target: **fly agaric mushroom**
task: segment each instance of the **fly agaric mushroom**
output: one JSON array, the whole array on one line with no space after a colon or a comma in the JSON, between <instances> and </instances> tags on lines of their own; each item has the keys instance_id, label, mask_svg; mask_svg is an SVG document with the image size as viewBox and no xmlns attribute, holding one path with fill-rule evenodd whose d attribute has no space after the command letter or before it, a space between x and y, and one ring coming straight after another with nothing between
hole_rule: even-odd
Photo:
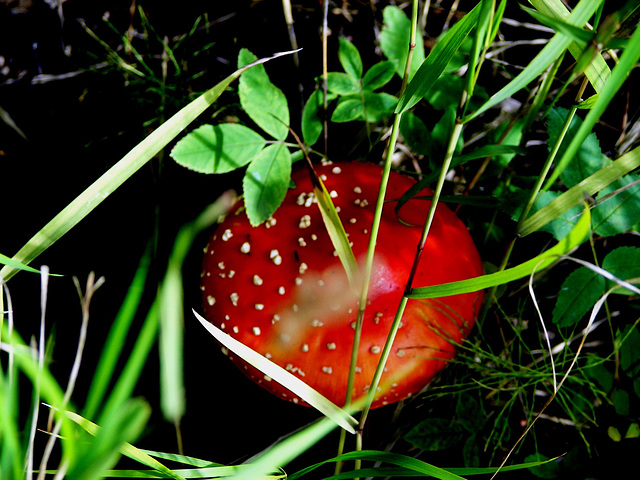
<instances>
[{"instance_id":1,"label":"fly agaric mushroom","mask_svg":"<svg viewBox=\"0 0 640 480\"><path fill-rule=\"evenodd\" d=\"M234 209L220 225L205 249L201 286L205 317L220 329L295 375L336 404L344 404L358 305L357 296L349 286L346 274L324 225L307 169L295 169L292 178L296 188L290 189L275 215L259 227L252 227L241 208ZM372 408L401 400L421 390L454 357L456 347L466 336L473 325L483 294L477 292L435 299L409 300ZM430 202L414 197L402 206L398 216L394 210L396 201L387 202L383 211L359 348L353 399L363 396L368 390L407 281ZM362 265L367 249L382 172L381 168L373 164L351 162L318 166L316 170L326 187L340 216L358 263ZM465 226L446 205L439 205L413 283L417 287L456 281L482 275L483 268L478 252ZM286 389L237 357L222 349L252 380L278 396L296 403L300 401ZM397 200L416 182L408 176L392 172L386 198ZM425 188L420 195L431 195L431 190Z\"/></svg>"}]
</instances>

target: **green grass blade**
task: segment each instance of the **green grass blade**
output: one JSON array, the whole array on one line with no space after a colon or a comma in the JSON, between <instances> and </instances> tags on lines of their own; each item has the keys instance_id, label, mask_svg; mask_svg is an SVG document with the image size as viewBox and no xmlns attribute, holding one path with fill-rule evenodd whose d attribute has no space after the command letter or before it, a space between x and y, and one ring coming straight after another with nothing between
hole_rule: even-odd
<instances>
[{"instance_id":1,"label":"green grass blade","mask_svg":"<svg viewBox=\"0 0 640 480\"><path fill-rule=\"evenodd\" d=\"M495 105L510 97L540 76L548 66L552 63L568 48L572 41L571 37L561 34L556 34L520 74L508 84L495 94L476 111L463 119L463 123L466 123ZM567 19L567 22L573 25L582 26L593 14L602 0L593 1L591 0L582 0Z\"/></svg>"},{"instance_id":2,"label":"green grass blade","mask_svg":"<svg viewBox=\"0 0 640 480\"><path fill-rule=\"evenodd\" d=\"M568 163L574 158L581 146L591 131L611 102L621 87L640 58L640 28L636 28L629 42L628 46L622 54L619 61L612 71L598 95L597 100L587 115L585 119L561 158L546 183L544 188L547 189L555 182Z\"/></svg>"},{"instance_id":3,"label":"green grass blade","mask_svg":"<svg viewBox=\"0 0 640 480\"><path fill-rule=\"evenodd\" d=\"M358 423L353 417L327 399L291 373L243 344L214 326L193 310L194 315L216 340L245 361L288 389L301 399L318 410L338 425L351 433L356 433L354 428Z\"/></svg>"},{"instance_id":4,"label":"green grass blade","mask_svg":"<svg viewBox=\"0 0 640 480\"><path fill-rule=\"evenodd\" d=\"M115 368L118 361L121 357L127 334L140 303L149 269L151 259L150 248L144 254L123 302L115 318L108 335L98 364L95 371L83 413L85 417L90 418L94 417L104 397Z\"/></svg>"},{"instance_id":5,"label":"green grass blade","mask_svg":"<svg viewBox=\"0 0 640 480\"><path fill-rule=\"evenodd\" d=\"M24 264L18 261L12 259L0 253L0 263L8 266L13 269L18 270L23 270L28 271L34 273L40 273L39 270L35 269Z\"/></svg>"},{"instance_id":6,"label":"green grass blade","mask_svg":"<svg viewBox=\"0 0 640 480\"><path fill-rule=\"evenodd\" d=\"M609 67L600 53L598 53L585 69L585 74L591 84L596 92L600 92L603 87L604 83L609 76L611 72ZM530 3L535 7L537 11L549 17L555 18L559 20L564 20L569 16L570 12L561 0L530 0ZM568 50L573 57L577 60L581 57L584 51L584 45L572 41L568 46Z\"/></svg>"},{"instance_id":7,"label":"green grass blade","mask_svg":"<svg viewBox=\"0 0 640 480\"><path fill-rule=\"evenodd\" d=\"M167 478L172 478L178 480L185 480L181 476L174 473L167 467L143 451L128 443L124 443L120 448L120 452L124 455L162 474ZM96 424L73 412L65 412L66 416L81 427L90 434L96 437L100 434L101 428Z\"/></svg>"},{"instance_id":8,"label":"green grass blade","mask_svg":"<svg viewBox=\"0 0 640 480\"><path fill-rule=\"evenodd\" d=\"M136 385L156 338L159 327L159 301L156 299L150 309L141 330L138 334L133 350L111 394L107 400L104 408L99 418L99 423L106 423L111 416L130 398Z\"/></svg>"},{"instance_id":9,"label":"green grass blade","mask_svg":"<svg viewBox=\"0 0 640 480\"><path fill-rule=\"evenodd\" d=\"M289 53L284 52L265 59L261 59L237 70L222 81L183 108L141 142L60 212L38 232L18 251L13 260L27 265L65 234L87 215L132 175L182 132L187 126L216 101L226 88L246 70L254 66ZM5 281L12 277L18 270L7 265L0 272Z\"/></svg>"},{"instance_id":10,"label":"green grass blade","mask_svg":"<svg viewBox=\"0 0 640 480\"><path fill-rule=\"evenodd\" d=\"M224 194L213 204L208 207L197 219L183 227L177 235L172 252L170 256L166 274L160 288L159 298L160 310L159 358L160 366L160 392L161 408L165 418L177 425L184 414L186 401L183 375L184 329L184 312L182 266L197 234L209 227L231 208L234 202L234 195L229 192Z\"/></svg>"},{"instance_id":11,"label":"green grass blade","mask_svg":"<svg viewBox=\"0 0 640 480\"><path fill-rule=\"evenodd\" d=\"M589 208L585 208L581 218L573 229L563 240L547 251L515 267L494 273L466 280L427 287L414 288L407 297L424 299L441 297L476 291L503 284L526 277L534 271L540 271L557 261L559 257L566 254L574 248L582 244L589 237L591 217Z\"/></svg>"},{"instance_id":12,"label":"green grass blade","mask_svg":"<svg viewBox=\"0 0 640 480\"><path fill-rule=\"evenodd\" d=\"M481 4L478 4L449 30L436 45L428 56L424 61L409 83L396 108L395 112L400 114L410 109L423 98L439 77L464 40L477 22Z\"/></svg>"},{"instance_id":13,"label":"green grass blade","mask_svg":"<svg viewBox=\"0 0 640 480\"><path fill-rule=\"evenodd\" d=\"M520 236L525 236L538 230L562 214L584 201L585 196L593 196L617 180L640 166L640 146L631 151L596 172L568 190L524 221L519 232Z\"/></svg>"}]
</instances>

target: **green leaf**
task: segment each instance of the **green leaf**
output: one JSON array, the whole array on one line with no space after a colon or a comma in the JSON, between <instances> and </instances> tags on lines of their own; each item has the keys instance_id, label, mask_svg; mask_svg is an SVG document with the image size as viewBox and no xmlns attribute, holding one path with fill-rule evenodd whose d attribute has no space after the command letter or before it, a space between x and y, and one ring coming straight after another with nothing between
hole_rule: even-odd
<instances>
[{"instance_id":1,"label":"green leaf","mask_svg":"<svg viewBox=\"0 0 640 480\"><path fill-rule=\"evenodd\" d=\"M254 226L259 225L270 217L281 204L285 196L290 182L291 170L291 162L289 150L282 144L273 144L265 148L257 155L249 166L243 179L243 188L247 213L250 223Z\"/></svg>"},{"instance_id":2,"label":"green leaf","mask_svg":"<svg viewBox=\"0 0 640 480\"><path fill-rule=\"evenodd\" d=\"M567 189L572 187L599 170L604 166L605 157L602 154L598 140L595 134L591 132L580 147L576 155L563 172L560 177ZM562 108L557 108L550 111L547 118L548 144L550 151L554 146L558 139L559 133L563 130L569 111ZM557 159L562 156L574 135L575 136L583 121L575 115L572 119L570 126L557 153Z\"/></svg>"},{"instance_id":3,"label":"green leaf","mask_svg":"<svg viewBox=\"0 0 640 480\"><path fill-rule=\"evenodd\" d=\"M438 42L429 55L424 61L408 85L406 90L400 100L395 113L402 113L411 108L423 98L439 77L466 37L476 24L480 9L481 3L479 3L450 29L446 33Z\"/></svg>"},{"instance_id":4,"label":"green leaf","mask_svg":"<svg viewBox=\"0 0 640 480\"><path fill-rule=\"evenodd\" d=\"M556 478L561 477L561 475L559 463L555 462L548 462L549 458L539 453L535 453L530 455L525 458L525 462L545 462L543 465L532 467L528 470L535 476L539 478Z\"/></svg>"},{"instance_id":5,"label":"green leaf","mask_svg":"<svg viewBox=\"0 0 640 480\"><path fill-rule=\"evenodd\" d=\"M620 365L625 374L631 377L634 377L640 374L640 332L636 326L630 325L625 329L624 336L624 341L620 346L619 350L620 358Z\"/></svg>"},{"instance_id":6,"label":"green leaf","mask_svg":"<svg viewBox=\"0 0 640 480\"><path fill-rule=\"evenodd\" d=\"M434 298L472 292L507 283L528 276L534 271L539 272L556 262L560 256L564 255L584 242L590 234L590 222L591 218L589 210L585 208L584 212L575 227L563 240L547 251L517 266L501 271L466 280L427 287L413 288L407 298Z\"/></svg>"},{"instance_id":7,"label":"green leaf","mask_svg":"<svg viewBox=\"0 0 640 480\"><path fill-rule=\"evenodd\" d=\"M181 139L171 151L171 156L178 164L195 171L208 174L217 174L230 172L246 165L263 149L267 141L254 131L242 125L228 123L217 125L205 125L201 126Z\"/></svg>"},{"instance_id":8,"label":"green leaf","mask_svg":"<svg viewBox=\"0 0 640 480\"><path fill-rule=\"evenodd\" d=\"M372 91L382 87L390 81L395 72L393 62L389 61L382 61L372 66L364 75L362 82L362 86L363 90L370 90Z\"/></svg>"},{"instance_id":9,"label":"green leaf","mask_svg":"<svg viewBox=\"0 0 640 480\"><path fill-rule=\"evenodd\" d=\"M324 108L323 93L322 89L316 89L310 96L304 107L301 122L301 128L304 141L306 145L311 146L315 144L323 131ZM337 94L327 93L327 104L337 98Z\"/></svg>"},{"instance_id":10,"label":"green leaf","mask_svg":"<svg viewBox=\"0 0 640 480\"><path fill-rule=\"evenodd\" d=\"M423 121L412 112L408 111L402 116L400 124L400 133L409 147L415 152L421 155L428 155L430 150L431 135Z\"/></svg>"},{"instance_id":11,"label":"green leaf","mask_svg":"<svg viewBox=\"0 0 640 480\"><path fill-rule=\"evenodd\" d=\"M363 64L359 53L357 49L350 41L343 37L339 37L339 44L338 57L341 64L346 73L355 80L360 80L363 72Z\"/></svg>"},{"instance_id":12,"label":"green leaf","mask_svg":"<svg viewBox=\"0 0 640 480\"><path fill-rule=\"evenodd\" d=\"M638 221L638 212L640 212L640 185L634 183L636 179L634 176L627 176L618 180L600 192L596 198L597 204L592 213L593 219L593 228L595 233L601 236L612 236L632 230ZM630 188L624 188L633 184Z\"/></svg>"},{"instance_id":13,"label":"green leaf","mask_svg":"<svg viewBox=\"0 0 640 480\"><path fill-rule=\"evenodd\" d=\"M362 119L364 118L364 109L362 101L359 97L349 96L351 97L341 97L338 101L338 103L331 117L331 121L338 123L342 123Z\"/></svg>"},{"instance_id":14,"label":"green leaf","mask_svg":"<svg viewBox=\"0 0 640 480\"><path fill-rule=\"evenodd\" d=\"M561 327L567 327L577 324L605 292L605 279L597 273L585 267L580 267L568 275L564 281L560 289L552 316L553 323Z\"/></svg>"},{"instance_id":15,"label":"green leaf","mask_svg":"<svg viewBox=\"0 0 640 480\"><path fill-rule=\"evenodd\" d=\"M257 125L277 140L284 140L288 135L288 128L290 123L288 103L284 93L271 82L263 65L259 65L241 74L239 82L239 95L242 108ZM257 57L245 48L239 52L238 63L239 68L256 61Z\"/></svg>"},{"instance_id":16,"label":"green leaf","mask_svg":"<svg viewBox=\"0 0 640 480\"><path fill-rule=\"evenodd\" d=\"M401 78L403 77L409 51L411 23L409 19L402 10L395 6L386 6L383 11L383 27L380 36L380 46L387 59L394 65L395 71ZM409 79L411 79L422 63L425 57L423 39L418 35L413 53L412 61L409 72Z\"/></svg>"},{"instance_id":17,"label":"green leaf","mask_svg":"<svg viewBox=\"0 0 640 480\"><path fill-rule=\"evenodd\" d=\"M363 96L364 98L364 111L367 122L373 123L378 122L390 117L398 101L396 97L386 93L376 93L368 91L365 91Z\"/></svg>"},{"instance_id":18,"label":"green leaf","mask_svg":"<svg viewBox=\"0 0 640 480\"><path fill-rule=\"evenodd\" d=\"M429 418L420 422L411 429L404 437L404 439L420 450L427 451L439 451L450 447L460 442L463 437L464 430L458 425L452 422L451 419L437 418Z\"/></svg>"},{"instance_id":19,"label":"green leaf","mask_svg":"<svg viewBox=\"0 0 640 480\"><path fill-rule=\"evenodd\" d=\"M621 280L628 280L640 277L640 248L636 247L619 247L608 254L604 259L602 263L602 268ZM633 294L627 289L615 290L615 293L619 293L625 295ZM608 287L613 287L613 282L608 281Z\"/></svg>"},{"instance_id":20,"label":"green leaf","mask_svg":"<svg viewBox=\"0 0 640 480\"><path fill-rule=\"evenodd\" d=\"M347 74L339 72L329 72L327 75L327 88L329 92L341 95L354 95L360 93L360 86L359 82Z\"/></svg>"}]
</instances>

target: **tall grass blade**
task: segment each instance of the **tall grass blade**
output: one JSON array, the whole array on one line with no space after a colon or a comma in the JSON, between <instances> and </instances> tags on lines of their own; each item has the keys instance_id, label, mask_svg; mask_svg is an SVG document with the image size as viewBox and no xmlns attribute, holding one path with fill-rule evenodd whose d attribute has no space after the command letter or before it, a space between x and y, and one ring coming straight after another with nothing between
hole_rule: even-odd
<instances>
[{"instance_id":1,"label":"tall grass blade","mask_svg":"<svg viewBox=\"0 0 640 480\"><path fill-rule=\"evenodd\" d=\"M519 75L494 95L477 110L463 119L463 123L466 123L492 107L510 97L533 81L543 73L568 47L572 43L572 38L558 32ZM582 0L576 7L567 19L568 23L578 26L582 26L593 14L598 7L602 0Z\"/></svg>"},{"instance_id":2,"label":"tall grass blade","mask_svg":"<svg viewBox=\"0 0 640 480\"><path fill-rule=\"evenodd\" d=\"M540 270L546 268L558 260L562 256L581 244L589 237L591 217L589 208L585 208L581 218L573 229L563 240L547 251L515 267L491 274L466 280L427 287L414 288L407 297L426 299L472 292L499 285L523 278L529 275L535 270Z\"/></svg>"},{"instance_id":3,"label":"tall grass blade","mask_svg":"<svg viewBox=\"0 0 640 480\"><path fill-rule=\"evenodd\" d=\"M460 46L477 22L480 10L481 4L478 4L449 30L437 44L422 64L407 86L406 90L400 99L395 111L398 114L403 113L411 108L420 101L433 85L445 69L447 65Z\"/></svg>"},{"instance_id":4,"label":"tall grass blade","mask_svg":"<svg viewBox=\"0 0 640 480\"><path fill-rule=\"evenodd\" d=\"M548 189L557 179L566 166L575 156L583 143L604 112L608 107L616 94L626 80L640 58L640 28L637 28L631 37L627 47L622 54L619 61L612 71L598 95L597 100L587 115L559 161L557 162L556 167L547 181L544 188Z\"/></svg>"},{"instance_id":5,"label":"tall grass blade","mask_svg":"<svg viewBox=\"0 0 640 480\"><path fill-rule=\"evenodd\" d=\"M11 260L27 265L72 228L122 184L184 130L187 126L216 101L229 85L245 71L252 67L293 52L282 52L268 58L261 59L239 69L183 108L141 142L60 212L28 241ZM6 281L16 274L18 270L8 265L0 269L0 275Z\"/></svg>"}]
</instances>

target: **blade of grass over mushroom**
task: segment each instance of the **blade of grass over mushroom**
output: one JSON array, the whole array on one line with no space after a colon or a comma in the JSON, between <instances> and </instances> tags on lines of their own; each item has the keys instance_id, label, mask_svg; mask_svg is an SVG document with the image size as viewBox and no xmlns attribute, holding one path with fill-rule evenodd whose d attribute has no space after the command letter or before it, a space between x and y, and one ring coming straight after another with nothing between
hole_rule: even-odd
<instances>
[{"instance_id":1,"label":"blade of grass over mushroom","mask_svg":"<svg viewBox=\"0 0 640 480\"><path fill-rule=\"evenodd\" d=\"M423 299L440 297L472 292L500 285L526 277L534 271L540 271L556 262L559 258L584 242L589 237L591 217L589 208L585 207L584 212L576 225L566 237L549 250L517 266L498 272L466 280L427 287L413 288L407 296L409 298L418 298Z\"/></svg>"},{"instance_id":2,"label":"blade of grass over mushroom","mask_svg":"<svg viewBox=\"0 0 640 480\"><path fill-rule=\"evenodd\" d=\"M596 102L588 113L578 131L572 139L560 160L556 163L556 167L548 179L544 187L545 190L550 188L558 178L566 166L575 156L580 147L583 143L604 112L608 107L616 94L626 80L640 58L640 28L636 28L627 46L598 95Z\"/></svg>"},{"instance_id":3,"label":"blade of grass over mushroom","mask_svg":"<svg viewBox=\"0 0 640 480\"><path fill-rule=\"evenodd\" d=\"M206 320L194 310L194 315L216 340L245 361L275 381L284 386L304 401L315 408L344 429L351 433L355 433L354 427L358 422L345 411L334 404L292 374L222 331Z\"/></svg>"},{"instance_id":4,"label":"blade of grass over mushroom","mask_svg":"<svg viewBox=\"0 0 640 480\"><path fill-rule=\"evenodd\" d=\"M436 45L424 61L407 86L406 90L400 99L395 111L397 113L403 113L411 108L422 99L440 76L445 69L447 65L467 36L476 24L480 10L481 2L450 29Z\"/></svg>"},{"instance_id":5,"label":"blade of grass over mushroom","mask_svg":"<svg viewBox=\"0 0 640 480\"><path fill-rule=\"evenodd\" d=\"M557 59L568 47L572 43L572 38L558 32L545 46L520 74L494 95L477 110L463 118L461 122L466 123L495 105L510 97L515 93L525 87L541 75L547 67ZM567 19L570 24L575 25L583 25L593 14L598 7L602 0L593 1L589 0L581 0Z\"/></svg>"},{"instance_id":6,"label":"blade of grass over mushroom","mask_svg":"<svg viewBox=\"0 0 640 480\"><path fill-rule=\"evenodd\" d=\"M124 443L119 450L122 454L144 465L153 469L156 473L155 478L159 476L165 478L173 478L177 480L184 480L184 478L177 474L157 460L145 452L128 443ZM100 426L73 412L68 411L64 414L74 422L81 427L91 435L95 437L99 436L102 430Z\"/></svg>"},{"instance_id":7,"label":"blade of grass over mushroom","mask_svg":"<svg viewBox=\"0 0 640 480\"><path fill-rule=\"evenodd\" d=\"M560 215L583 202L586 196L593 196L617 180L640 166L640 146L609 164L563 193L551 202L536 212L523 222L521 229L518 233L523 237L540 229L555 219Z\"/></svg>"},{"instance_id":8,"label":"blade of grass over mushroom","mask_svg":"<svg viewBox=\"0 0 640 480\"><path fill-rule=\"evenodd\" d=\"M359 289L360 274L358 265L352 250L348 238L330 195L321 179L316 174L312 167L308 169L310 173L315 195L317 199L322 218L333 245L344 268L350 285L355 292Z\"/></svg>"},{"instance_id":9,"label":"blade of grass over mushroom","mask_svg":"<svg viewBox=\"0 0 640 480\"><path fill-rule=\"evenodd\" d=\"M293 52L282 52L268 58L261 59L236 71L183 108L141 142L60 212L24 245L12 259L27 265L78 223L132 175L152 158L212 104L225 90L236 79L245 71L254 66ZM6 281L19 271L7 265L0 270L0 274Z\"/></svg>"}]
</instances>

